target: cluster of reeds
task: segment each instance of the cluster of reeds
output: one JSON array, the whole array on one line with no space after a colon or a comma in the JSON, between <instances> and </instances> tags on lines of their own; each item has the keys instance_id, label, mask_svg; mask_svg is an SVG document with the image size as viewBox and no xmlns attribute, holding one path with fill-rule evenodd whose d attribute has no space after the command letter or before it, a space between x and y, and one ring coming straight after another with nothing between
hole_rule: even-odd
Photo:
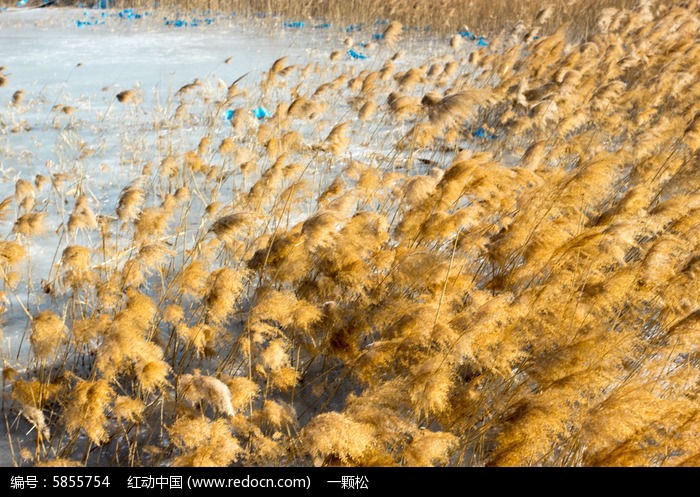
<instances>
[{"instance_id":1,"label":"cluster of reeds","mask_svg":"<svg viewBox=\"0 0 700 497\"><path fill-rule=\"evenodd\" d=\"M371 28L378 22L396 20L412 30L427 31L444 35L466 29L478 35L491 36L517 25L530 27L546 33L567 21L572 24L571 34L583 36L595 29L595 19L600 11L607 8L621 9L635 7L637 0L551 0L545 4L520 0L441 0L437 2L420 2L404 0L394 0L383 2L368 0L268 0L264 2L248 0L111 0L105 6L115 9L131 8L144 9L170 9L182 12L211 12L234 13L238 16L256 18L262 16L300 22L330 22ZM103 5L102 1L55 0L54 5L72 7L77 6L86 7ZM16 2L8 0L0 0L0 5L16 6ZM40 6L43 0L35 0L35 6Z\"/></svg>"},{"instance_id":2,"label":"cluster of reeds","mask_svg":"<svg viewBox=\"0 0 700 497\"><path fill-rule=\"evenodd\" d=\"M296 65L279 58L254 87L197 84L173 95L173 112L154 124L171 135L152 162L135 164L117 205L96 205L80 187L65 189L58 169L47 188L37 178L18 181L15 195L2 202L5 223L15 223L12 235L0 243L0 265L6 306L23 305L32 362L22 366L5 356L3 407L16 460L27 464L214 465L484 466L697 465L699 461L700 229L700 58L698 5L643 2L633 10L604 9L597 14L594 32L583 41L571 41L565 24L548 36L527 36L528 30L507 32L484 48L452 41L435 46L423 64L406 66L400 49L408 37L397 20L384 27L385 38L369 48L371 64L330 56L325 64ZM61 255L43 289L24 288L31 299L25 307L18 287L35 238L44 235L51 204L62 221ZM194 146L185 144L182 121L212 122ZM246 111L255 98L264 96L274 115L260 120ZM218 124L226 108L236 108L224 127ZM19 439L32 426L32 446ZM143 105L123 97L114 106ZM205 110L198 116L186 110L197 103Z\"/></svg>"}]
</instances>

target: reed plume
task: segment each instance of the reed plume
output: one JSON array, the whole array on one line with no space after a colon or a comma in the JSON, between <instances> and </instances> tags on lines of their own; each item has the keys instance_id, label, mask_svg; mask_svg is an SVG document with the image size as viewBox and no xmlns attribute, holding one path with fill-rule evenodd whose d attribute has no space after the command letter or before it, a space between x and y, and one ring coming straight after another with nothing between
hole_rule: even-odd
<instances>
[{"instance_id":1,"label":"reed plume","mask_svg":"<svg viewBox=\"0 0 700 497\"><path fill-rule=\"evenodd\" d=\"M44 235L47 233L48 229L46 225L47 212L31 212L18 217L13 227L13 232L24 236L30 238Z\"/></svg>"},{"instance_id":2,"label":"reed plume","mask_svg":"<svg viewBox=\"0 0 700 497\"><path fill-rule=\"evenodd\" d=\"M395 46L399 39L402 33L403 29L403 24L400 22L395 20L390 22L383 32L383 38L387 45L391 47Z\"/></svg>"},{"instance_id":3,"label":"reed plume","mask_svg":"<svg viewBox=\"0 0 700 497\"><path fill-rule=\"evenodd\" d=\"M71 394L64 409L63 416L66 429L70 432L84 432L93 444L99 445L108 441L108 419L106 413L114 396L114 392L106 380L101 379L93 381L78 379L71 390Z\"/></svg>"},{"instance_id":4,"label":"reed plume","mask_svg":"<svg viewBox=\"0 0 700 497\"><path fill-rule=\"evenodd\" d=\"M225 467L238 460L243 451L241 445L233 434L230 426L222 419L211 420L201 417L194 418L180 417L169 427L168 431L172 439L172 444L177 454L170 463L177 467Z\"/></svg>"},{"instance_id":5,"label":"reed plume","mask_svg":"<svg viewBox=\"0 0 700 497\"><path fill-rule=\"evenodd\" d=\"M357 422L342 413L328 412L317 416L308 423L304 428L302 435L304 447L312 456L316 466L330 464L335 458L343 465L357 465L362 463L364 455L371 450L373 444L372 429L371 425Z\"/></svg>"},{"instance_id":6,"label":"reed plume","mask_svg":"<svg viewBox=\"0 0 700 497\"><path fill-rule=\"evenodd\" d=\"M212 407L215 411L232 417L236 413L232 404L232 396L231 392L225 383L215 377L200 375L184 374L179 377L179 381L178 385L181 395L186 399L194 403L206 403Z\"/></svg>"},{"instance_id":7,"label":"reed plume","mask_svg":"<svg viewBox=\"0 0 700 497\"><path fill-rule=\"evenodd\" d=\"M50 310L45 310L33 317L30 338L33 353L39 363L44 363L51 359L58 351L60 346L66 342L67 336L67 329L62 319Z\"/></svg>"}]
</instances>

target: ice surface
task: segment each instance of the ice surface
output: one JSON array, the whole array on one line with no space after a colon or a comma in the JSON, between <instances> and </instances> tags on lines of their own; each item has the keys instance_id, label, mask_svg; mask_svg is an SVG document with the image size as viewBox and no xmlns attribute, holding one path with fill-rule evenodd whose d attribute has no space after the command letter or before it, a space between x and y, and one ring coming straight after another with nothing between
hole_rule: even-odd
<instances>
[{"instance_id":1,"label":"ice surface","mask_svg":"<svg viewBox=\"0 0 700 497\"><path fill-rule=\"evenodd\" d=\"M266 33L263 43L255 26L249 26L234 17L218 16L209 24L177 27L161 15L151 14L136 20L121 11L82 9L7 9L0 12L0 61L8 82L0 89L0 178L0 200L13 195L16 181L21 178L32 181L38 173L49 177L57 171L89 181L79 186L90 193L93 211L105 213L114 212L121 189L145 162L161 160L154 148L159 135L153 123L172 114L173 95L179 88L198 79L205 85L228 84L245 75L252 87L276 59L286 55L291 63L304 63L327 56L310 46L325 46L309 38L328 35L319 31L289 32L282 30ZM35 287L49 274L59 240L58 233L33 240L31 252L32 280ZM3 332L8 357L15 356L22 332L23 315L15 307L4 316ZM138 89L144 102L138 107L120 105L114 98L121 90ZM135 140L151 144L145 148L153 151L152 157L129 157L125 144ZM203 120L193 123L179 139L197 141L201 135L197 128L207 124ZM13 215L0 224L4 239L11 238ZM23 90L23 100L17 105L11 105L13 93ZM54 206L46 204L45 209L51 216L60 215ZM67 105L74 111L68 115L59 109ZM67 189L74 189L79 185L69 182ZM48 225L56 228L57 224L49 219Z\"/></svg>"},{"instance_id":2,"label":"ice surface","mask_svg":"<svg viewBox=\"0 0 700 497\"><path fill-rule=\"evenodd\" d=\"M240 19L234 15L206 13L202 15L90 9L54 8L38 9L12 8L0 10L0 64L6 83L0 87L0 201L14 195L17 179L34 181L37 175L67 174L68 180L58 187L44 186L35 209L47 213L48 234L31 239L29 254L16 292L7 292L7 310L1 317L3 363L22 371L27 365L28 345L26 335L29 323L23 306L31 314L50 305L50 297L42 294L42 282L50 280L62 249L67 245L65 224L77 191L87 194L91 208L98 214L114 216L121 190L138 176L146 163L159 164L167 147L176 148L179 153L197 146L198 140L207 133L219 138L229 135L234 108L224 108L217 114L195 102L187 122L176 129L167 129L179 100L173 97L182 86L198 81L215 100L225 94L227 85L242 77L240 86L251 91L241 102L254 119L267 120L274 111L274 102L260 93L260 80L275 60L287 56L287 64L302 66L312 63L328 65L332 48L347 54L343 64L377 71L386 58L373 57L370 47L360 41L372 42L373 32L353 32L357 49L348 51L341 41L348 36L347 28L293 21L261 22ZM13 224L20 211L14 204L9 215L0 221L0 231L4 240L14 239ZM0 435L0 466L12 463L6 435ZM128 89L138 93L140 103L120 103L115 96ZM99 236L79 233L71 242L91 245ZM334 102L338 120L348 119L347 103ZM411 64L415 57L408 55L397 64ZM23 92L20 102L12 103L17 91ZM401 131L388 129L375 134L381 142L381 133ZM307 89L322 82L306 81Z\"/></svg>"}]
</instances>

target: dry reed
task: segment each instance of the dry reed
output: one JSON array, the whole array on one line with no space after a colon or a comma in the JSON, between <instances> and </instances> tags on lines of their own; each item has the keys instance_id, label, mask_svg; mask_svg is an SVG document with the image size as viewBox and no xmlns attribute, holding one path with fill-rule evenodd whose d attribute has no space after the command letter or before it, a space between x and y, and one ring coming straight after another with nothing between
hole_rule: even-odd
<instances>
[{"instance_id":1,"label":"dry reed","mask_svg":"<svg viewBox=\"0 0 700 497\"><path fill-rule=\"evenodd\" d=\"M31 426L39 449L26 457L38 466L65 463L195 466L266 465L422 466L689 466L698 462L698 345L700 186L697 167L700 136L697 33L700 23L696 4L607 2L556 2L536 7L515 2L504 19L505 2L442 2L442 8L405 3L326 2L294 4L270 2L268 8L306 19L321 12L332 19L383 19L368 67L344 57L355 42L343 33L333 60L303 68L280 56L256 83L218 84L214 99L205 80L197 78L174 93L162 132L169 137L154 156L135 163L116 204L92 211L88 186L59 170L34 180L15 179L13 193L0 203L1 220L14 226L0 243L3 307L16 302L27 319L32 363L25 368L3 366L9 409ZM25 284L38 236L50 233L55 218L65 222L44 297ZM403 48L413 48L412 26L433 19L450 35L435 42L429 61L407 61ZM207 122L206 132L187 141L198 104L207 116L220 116L224 104L237 109L223 125ZM479 48L454 30L490 32L489 46ZM258 121L248 111L259 96L276 112ZM137 92L128 89L116 96L122 104L140 103ZM27 102L16 98L11 112L22 112ZM131 144L133 152L146 153L146 145ZM239 0L241 12L254 6Z\"/></svg>"}]
</instances>

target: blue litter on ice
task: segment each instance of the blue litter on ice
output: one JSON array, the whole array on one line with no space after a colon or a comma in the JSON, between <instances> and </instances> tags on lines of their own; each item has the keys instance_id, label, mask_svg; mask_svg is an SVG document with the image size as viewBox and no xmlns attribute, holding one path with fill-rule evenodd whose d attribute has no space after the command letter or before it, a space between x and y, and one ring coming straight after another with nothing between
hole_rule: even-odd
<instances>
[{"instance_id":1,"label":"blue litter on ice","mask_svg":"<svg viewBox=\"0 0 700 497\"><path fill-rule=\"evenodd\" d=\"M118 17L122 18L123 19L139 19L143 16L141 14L135 13L133 9L129 8L130 9L125 9L121 11L118 13Z\"/></svg>"},{"instance_id":2,"label":"blue litter on ice","mask_svg":"<svg viewBox=\"0 0 700 497\"><path fill-rule=\"evenodd\" d=\"M368 57L367 56L361 53L359 53L354 50L351 49L347 51L348 55L354 59L365 59Z\"/></svg>"},{"instance_id":3,"label":"blue litter on ice","mask_svg":"<svg viewBox=\"0 0 700 497\"><path fill-rule=\"evenodd\" d=\"M189 24L187 22L179 19L175 20L169 20L165 18L164 23L166 26L170 26L181 27L186 26Z\"/></svg>"},{"instance_id":4,"label":"blue litter on ice","mask_svg":"<svg viewBox=\"0 0 700 497\"><path fill-rule=\"evenodd\" d=\"M104 25L107 23L104 21L86 21L76 20L76 25L79 29L80 28L84 26L91 26Z\"/></svg>"},{"instance_id":5,"label":"blue litter on ice","mask_svg":"<svg viewBox=\"0 0 700 497\"><path fill-rule=\"evenodd\" d=\"M468 40L477 41L477 45L480 46L488 46L488 43L484 37L478 37L472 33L467 30L463 30L458 32L459 35Z\"/></svg>"},{"instance_id":6,"label":"blue litter on ice","mask_svg":"<svg viewBox=\"0 0 700 497\"><path fill-rule=\"evenodd\" d=\"M272 115L267 109L261 106L254 109L253 113L257 119L261 119L269 117L273 116Z\"/></svg>"},{"instance_id":7,"label":"blue litter on ice","mask_svg":"<svg viewBox=\"0 0 700 497\"><path fill-rule=\"evenodd\" d=\"M486 130L482 127L478 128L472 132L472 136L476 138L487 138L493 140L497 139L497 135L493 134L487 134Z\"/></svg>"}]
</instances>

